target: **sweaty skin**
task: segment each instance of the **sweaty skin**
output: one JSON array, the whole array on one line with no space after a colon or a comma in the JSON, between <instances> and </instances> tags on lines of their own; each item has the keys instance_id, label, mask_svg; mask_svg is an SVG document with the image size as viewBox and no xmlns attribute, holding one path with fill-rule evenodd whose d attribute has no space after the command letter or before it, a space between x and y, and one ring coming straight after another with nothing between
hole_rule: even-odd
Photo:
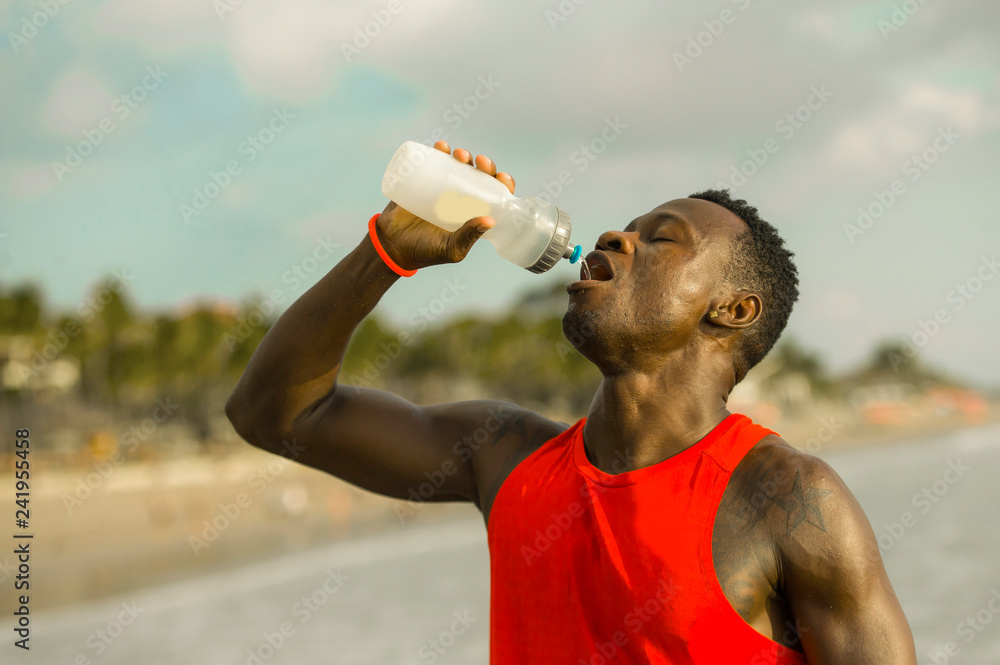
<instances>
[{"instance_id":1,"label":"sweaty skin","mask_svg":"<svg viewBox=\"0 0 1000 665\"><path fill-rule=\"evenodd\" d=\"M475 400L421 407L388 392L336 383L350 335L399 277L382 262L367 235L356 248L287 309L259 344L225 409L238 434L255 446L327 472L363 488L394 498L411 499L429 471L444 470L445 482L427 501L472 501L486 520L500 485L517 463L568 426L501 400ZM603 233L586 261L595 278L569 283L569 306L562 325L604 375L583 427L589 461L610 474L657 464L694 444L729 415L725 402L737 379L730 350L766 307L757 294L732 290L720 277L730 253L730 239L747 230L743 221L725 208L704 200L677 198L633 220L622 230ZM827 464L770 435L758 443L736 468L724 494L714 526L712 544L715 569L729 604L759 633L804 653L809 663L916 665L912 634L887 577L870 524L850 491ZM389 256L404 269L418 269L461 261L494 220L478 216L450 234L389 202L376 224L379 237ZM434 147L498 179L513 193L515 181L487 158L438 142ZM470 435L482 427L494 431L487 443L476 444Z\"/></svg>"}]
</instances>

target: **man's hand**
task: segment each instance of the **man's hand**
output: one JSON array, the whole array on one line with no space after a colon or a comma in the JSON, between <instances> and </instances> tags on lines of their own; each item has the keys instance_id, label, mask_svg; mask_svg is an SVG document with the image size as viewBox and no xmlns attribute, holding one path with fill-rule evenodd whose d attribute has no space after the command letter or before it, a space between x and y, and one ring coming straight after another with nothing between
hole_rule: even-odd
<instances>
[{"instance_id":1,"label":"man's hand","mask_svg":"<svg viewBox=\"0 0 1000 665\"><path fill-rule=\"evenodd\" d=\"M404 269L416 269L438 264L459 262L463 260L473 245L495 222L491 217L479 217L471 219L454 232L449 232L416 216L390 201L376 223L379 238L391 258ZM480 154L475 160L475 168L496 178L513 193L515 186L514 180L509 174L502 172L498 173L495 162ZM463 149L456 149L453 154L447 142L439 141L432 147L448 154L465 164L473 165L472 154Z\"/></svg>"}]
</instances>

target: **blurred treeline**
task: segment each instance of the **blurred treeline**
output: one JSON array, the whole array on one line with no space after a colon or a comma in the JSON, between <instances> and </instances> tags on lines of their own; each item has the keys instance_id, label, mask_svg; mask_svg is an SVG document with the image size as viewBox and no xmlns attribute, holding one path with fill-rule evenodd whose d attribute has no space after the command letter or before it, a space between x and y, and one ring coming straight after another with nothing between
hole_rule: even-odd
<instances>
[{"instance_id":1,"label":"blurred treeline","mask_svg":"<svg viewBox=\"0 0 1000 665\"><path fill-rule=\"evenodd\" d=\"M45 304L43 292L34 285L0 286L0 420L6 428L27 423L59 430L59 436L49 437L64 449L82 446L92 431L102 428L120 432L126 423L147 418L157 399L167 398L180 406L158 433L202 445L233 438L223 406L254 351L277 317L275 306L254 296L237 305L207 301L165 311L145 312L130 301L124 282L113 274L102 281L74 311L54 311ZM567 300L561 283L527 294L505 314L491 317L469 316L397 329L376 311L358 327L341 368L340 383L388 389L421 404L488 397L506 399L566 420L584 415L599 381L599 372L573 348L561 328ZM900 347L890 344L876 347L868 364L847 377L831 378L817 355L786 339L751 374L756 398L807 406L812 399L842 399L859 383L904 383L908 385L956 384L923 367L917 359L899 364Z\"/></svg>"},{"instance_id":2,"label":"blurred treeline","mask_svg":"<svg viewBox=\"0 0 1000 665\"><path fill-rule=\"evenodd\" d=\"M0 286L0 417L5 423L44 422L42 426L122 429L118 424L145 417L158 397L168 396L180 406L170 424L183 423L194 441L207 441L225 436L224 404L253 353L278 316L267 302L252 296L237 306L208 300L165 311L143 311L132 302L122 281L111 275L98 284L74 311L57 311L47 306L41 289L33 285ZM561 330L561 312L548 311L552 294L534 294L500 318L465 317L402 332L376 312L360 325L353 338L340 374L341 382L390 389L419 403L491 396L561 412L585 412L600 374L569 345Z\"/></svg>"}]
</instances>

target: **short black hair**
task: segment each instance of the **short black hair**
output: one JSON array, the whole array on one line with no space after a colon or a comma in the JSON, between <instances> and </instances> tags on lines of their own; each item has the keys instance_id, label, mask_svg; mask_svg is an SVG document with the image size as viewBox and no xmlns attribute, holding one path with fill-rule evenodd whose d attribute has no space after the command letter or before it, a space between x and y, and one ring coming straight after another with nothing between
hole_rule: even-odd
<instances>
[{"instance_id":1,"label":"short black hair","mask_svg":"<svg viewBox=\"0 0 1000 665\"><path fill-rule=\"evenodd\" d=\"M737 289L753 291L762 298L763 312L755 325L745 331L733 354L733 359L737 383L742 380L748 371L764 358L779 338L787 323L794 304L798 298L798 271L792 260L794 254L785 247L785 243L774 226L760 218L757 209L742 199L732 199L728 190L707 190L692 194L688 198L705 200L720 205L736 215L748 226L747 231L734 238L732 245L732 257L723 272L723 278Z\"/></svg>"}]
</instances>

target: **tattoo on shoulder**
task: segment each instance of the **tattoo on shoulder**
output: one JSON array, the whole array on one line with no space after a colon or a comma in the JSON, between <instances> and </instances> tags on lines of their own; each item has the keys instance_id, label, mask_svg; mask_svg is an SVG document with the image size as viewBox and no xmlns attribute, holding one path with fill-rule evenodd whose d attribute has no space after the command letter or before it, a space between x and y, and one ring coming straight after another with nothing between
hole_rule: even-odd
<instances>
[{"instance_id":1,"label":"tattoo on shoulder","mask_svg":"<svg viewBox=\"0 0 1000 665\"><path fill-rule=\"evenodd\" d=\"M829 498L833 491L810 486L800 469L796 468L793 476L790 468L781 464L774 454L774 449L762 453L755 463L741 474L740 491L734 487L732 494L728 490L719 511L724 508L731 528L744 533L757 527L777 507L785 512L785 531L788 536L804 522L826 533L827 529L820 505Z\"/></svg>"},{"instance_id":2,"label":"tattoo on shoulder","mask_svg":"<svg viewBox=\"0 0 1000 665\"><path fill-rule=\"evenodd\" d=\"M767 497L773 503L779 506L787 512L786 527L786 535L790 535L796 527L805 522L825 532L827 531L821 510L820 504L832 495L834 491L807 486L802 480L800 469L796 469L794 478L790 490L785 493Z\"/></svg>"}]
</instances>

